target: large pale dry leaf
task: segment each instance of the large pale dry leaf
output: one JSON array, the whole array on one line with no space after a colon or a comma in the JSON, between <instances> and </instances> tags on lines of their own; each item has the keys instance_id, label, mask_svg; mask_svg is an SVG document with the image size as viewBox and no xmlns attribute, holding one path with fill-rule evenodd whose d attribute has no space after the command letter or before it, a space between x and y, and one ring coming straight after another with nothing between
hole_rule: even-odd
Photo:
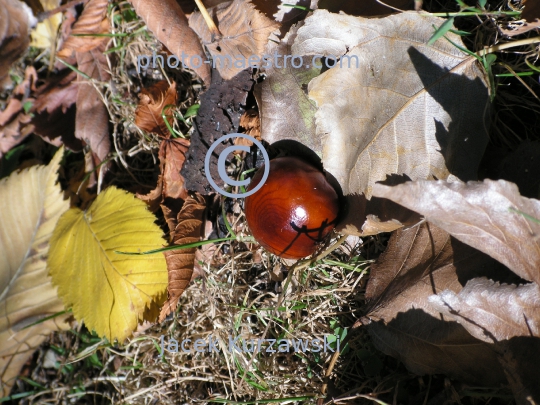
<instances>
[{"instance_id":1,"label":"large pale dry leaf","mask_svg":"<svg viewBox=\"0 0 540 405\"><path fill-rule=\"evenodd\" d=\"M144 312L164 293L167 283L166 263L163 254L145 255L121 255L114 251L135 252L144 251L162 247L164 242L160 228L154 223L155 217L147 210L146 205L131 194L111 186L101 193L90 207L84 212L76 208L69 209L59 220L52 238L48 266L54 284L58 286L58 293L67 308L71 308L76 319L83 320L89 329L93 329L101 336L105 336L111 341L118 339L121 343L132 333L143 319Z\"/></svg>"},{"instance_id":2,"label":"large pale dry leaf","mask_svg":"<svg viewBox=\"0 0 540 405\"><path fill-rule=\"evenodd\" d=\"M9 71L10 65L18 59L26 50L30 43L29 36L29 30L31 26L36 24L37 20L33 16L30 8L18 0L0 0L0 84Z\"/></svg>"},{"instance_id":3,"label":"large pale dry leaf","mask_svg":"<svg viewBox=\"0 0 540 405\"><path fill-rule=\"evenodd\" d=\"M158 322L162 322L166 316L175 310L178 304L179 298L190 282L194 267L195 254L196 248L191 248L187 249L180 249L165 252L168 270L168 299L165 303L161 311ZM204 214L206 207L205 198L198 194L194 195L196 196L187 198L179 214L176 228L173 234L173 244L178 245L191 243L199 241L204 232L203 225Z\"/></svg>"},{"instance_id":4,"label":"large pale dry leaf","mask_svg":"<svg viewBox=\"0 0 540 405\"><path fill-rule=\"evenodd\" d=\"M81 79L78 85L75 136L79 139L87 143L100 162L104 160L110 151L111 144L109 136L109 116L100 93L89 80ZM110 80L111 76L108 70L107 58L104 53L106 47L107 39L101 38L101 45L87 52L76 52L77 63L79 70L91 78L103 82Z\"/></svg>"},{"instance_id":5,"label":"large pale dry leaf","mask_svg":"<svg viewBox=\"0 0 540 405\"><path fill-rule=\"evenodd\" d=\"M432 46L426 45L433 32L433 26L439 26L446 20L408 12L377 19L372 19L333 14L323 10L316 10L299 30L292 48L292 54L303 55L319 54L341 58L337 65L311 81L308 88L310 97L317 102L318 110L316 114L317 135L323 141L322 157L325 169L335 176L345 193L364 193L370 199L373 185L393 173L406 175L413 179L446 179L452 174L464 180L475 179L478 166L486 145L489 97L485 74L475 58L466 54L444 39L440 39ZM457 35L447 34L453 42L462 45L461 39Z\"/></svg>"},{"instance_id":6,"label":"large pale dry leaf","mask_svg":"<svg viewBox=\"0 0 540 405\"><path fill-rule=\"evenodd\" d=\"M187 66L196 72L201 78L206 85L210 85L210 65L205 63L207 60L203 49L197 36L189 26L187 18L181 8L175 0L130 0L137 13L144 21L157 38L163 45L181 60L185 60ZM200 67L198 62L196 61L200 59Z\"/></svg>"},{"instance_id":7,"label":"large pale dry leaf","mask_svg":"<svg viewBox=\"0 0 540 405\"><path fill-rule=\"evenodd\" d=\"M432 295L447 290L459 292L468 279L486 275L503 279L510 273L491 258L449 236L446 232L430 224L424 224L417 227L396 231L391 238L387 249L372 267L366 293L369 309L367 317L371 320L368 327L374 343L380 350L399 359L413 372L419 374L443 373L456 378L478 384L495 385L506 380L498 363L496 355L487 344L471 336L462 326L434 310L428 299Z\"/></svg>"},{"instance_id":8,"label":"large pale dry leaf","mask_svg":"<svg viewBox=\"0 0 540 405\"><path fill-rule=\"evenodd\" d=\"M69 202L63 200L62 191L57 181L57 173L63 153L61 148L48 166L36 166L14 174L0 181L0 366L0 395L6 396L19 370L33 352L51 332L65 326L65 316L56 317L23 330L23 328L39 320L63 310L64 308L48 275L46 267L46 259L49 248L49 242L58 219L69 207Z\"/></svg>"},{"instance_id":9,"label":"large pale dry leaf","mask_svg":"<svg viewBox=\"0 0 540 405\"><path fill-rule=\"evenodd\" d=\"M176 105L177 98L176 85L174 81L169 84L165 79L156 83L148 88L144 88L139 95L140 100L135 113L135 125L147 132L155 133L163 137L170 137L170 133L164 120L162 114L166 106L171 105ZM172 123L172 110L170 107L165 113L169 123Z\"/></svg>"},{"instance_id":10,"label":"large pale dry leaf","mask_svg":"<svg viewBox=\"0 0 540 405\"><path fill-rule=\"evenodd\" d=\"M92 34L101 34L110 32L110 23L105 17L107 12L108 0L91 0L86 4L81 16L75 24L71 32L70 36L63 45L62 49L57 54L58 56L66 59L72 56L74 52L85 53L101 46L103 42L103 37L97 36L92 36ZM85 35L83 36L73 36L75 35Z\"/></svg>"},{"instance_id":11,"label":"large pale dry leaf","mask_svg":"<svg viewBox=\"0 0 540 405\"><path fill-rule=\"evenodd\" d=\"M315 114L317 110L315 102L309 99L307 92L307 85L312 79L320 74L321 68L313 65L309 66L311 59L305 57L301 67L295 68L290 63L285 67L282 62L279 68L274 64L264 70L266 75L265 80L260 83L256 84L254 93L260 110L261 128L261 137L268 142L272 143L286 139L294 139L315 151L322 150L321 138L315 136ZM273 44L266 49L269 54L291 55L291 44L296 34L297 28L293 27L290 33L278 44Z\"/></svg>"},{"instance_id":12,"label":"large pale dry leaf","mask_svg":"<svg viewBox=\"0 0 540 405\"><path fill-rule=\"evenodd\" d=\"M472 336L489 343L496 343L517 336L529 336L540 337L540 287L534 283L519 286L506 284L501 285L491 280L482 278L469 281L463 289L458 293L448 290L443 291L429 298L429 302L439 311L449 318L463 325Z\"/></svg>"},{"instance_id":13,"label":"large pale dry leaf","mask_svg":"<svg viewBox=\"0 0 540 405\"><path fill-rule=\"evenodd\" d=\"M502 180L485 180L481 182L459 182L450 183L443 181L415 181L392 187L377 184L374 188L374 195L394 201L425 216L427 220L448 232L457 239L489 255L504 264L523 279L540 283L540 224L517 212L521 212L536 219L540 219L540 201L526 198L521 196L515 184Z\"/></svg>"},{"instance_id":14,"label":"large pale dry leaf","mask_svg":"<svg viewBox=\"0 0 540 405\"><path fill-rule=\"evenodd\" d=\"M234 0L229 3L223 3L209 10L217 21L217 26L221 34L221 38L215 38L203 18L201 13L194 13L190 16L189 25L199 36L213 57L214 63L221 76L226 80L230 79L243 70L249 68L249 57L254 56L262 58L270 34L279 27L279 23L270 19L260 12L248 0Z\"/></svg>"}]
</instances>

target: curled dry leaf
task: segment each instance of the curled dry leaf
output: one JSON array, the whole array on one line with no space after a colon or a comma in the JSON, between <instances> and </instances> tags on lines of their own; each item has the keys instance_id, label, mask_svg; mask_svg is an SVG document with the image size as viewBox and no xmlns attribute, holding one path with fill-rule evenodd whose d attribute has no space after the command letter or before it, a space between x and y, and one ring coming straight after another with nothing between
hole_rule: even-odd
<instances>
[{"instance_id":1,"label":"curled dry leaf","mask_svg":"<svg viewBox=\"0 0 540 405\"><path fill-rule=\"evenodd\" d=\"M496 355L489 345L471 336L461 325L442 315L430 304L428 297L446 290L458 293L469 279L488 275L503 281L513 274L488 256L458 241L439 228L427 223L420 226L394 232L386 250L372 267L366 291L368 302L368 317L371 322L364 320L375 345L383 352L399 359L413 372L421 375L425 374L443 373L455 378L477 384L496 385L506 380Z\"/></svg>"},{"instance_id":2,"label":"curled dry leaf","mask_svg":"<svg viewBox=\"0 0 540 405\"><path fill-rule=\"evenodd\" d=\"M53 286L46 267L46 260L49 250L49 242L58 219L69 207L69 201L63 200L61 187L57 182L59 165L63 155L63 148L56 153L49 166L36 166L14 174L0 181L0 256L0 396L7 396L15 378L26 361L51 332L66 327L66 315L56 317L30 327L30 325L46 317L62 311L64 307Z\"/></svg>"},{"instance_id":3,"label":"curled dry leaf","mask_svg":"<svg viewBox=\"0 0 540 405\"><path fill-rule=\"evenodd\" d=\"M177 307L179 298L186 288L190 281L193 272L196 248L190 248L188 249L181 249L164 252L167 263L168 273L168 299L165 303L161 311L159 318L159 322L163 321L167 315L174 311ZM206 206L205 198L200 195L196 194L193 197L189 196L186 200L181 210L178 215L176 229L171 234L174 245L179 245L191 243L199 241L204 232L203 223Z\"/></svg>"},{"instance_id":4,"label":"curled dry leaf","mask_svg":"<svg viewBox=\"0 0 540 405\"><path fill-rule=\"evenodd\" d=\"M169 50L181 60L186 60L188 67L194 70L201 78L205 84L209 85L211 76L209 64L203 63L207 60L205 54L198 37L188 25L187 19L181 8L175 0L130 0L137 13L144 21L160 42ZM200 60L200 64L196 61Z\"/></svg>"},{"instance_id":5,"label":"curled dry leaf","mask_svg":"<svg viewBox=\"0 0 540 405\"><path fill-rule=\"evenodd\" d=\"M165 107L169 105L175 106L177 99L176 84L174 81L169 84L165 79L156 83L148 88L144 88L139 95L140 100L135 113L135 123L138 127L147 132L155 133L163 137L170 137L170 133L164 120L162 114L164 111L170 124L172 123L172 109L164 110Z\"/></svg>"},{"instance_id":6,"label":"curled dry leaf","mask_svg":"<svg viewBox=\"0 0 540 405\"><path fill-rule=\"evenodd\" d=\"M29 30L31 26L36 24L37 22L28 6L19 0L0 0L0 84L7 75L11 64L17 60L24 53L28 47L30 42L29 35Z\"/></svg>"},{"instance_id":7,"label":"curled dry leaf","mask_svg":"<svg viewBox=\"0 0 540 405\"><path fill-rule=\"evenodd\" d=\"M534 283L519 286L506 284L501 285L491 280L483 278L470 280L462 290L458 293L448 290L443 291L436 295L429 297L429 302L441 313L464 326L470 334L480 340L490 343L496 343L517 336L529 336L540 337L540 287Z\"/></svg>"},{"instance_id":8,"label":"curled dry leaf","mask_svg":"<svg viewBox=\"0 0 540 405\"><path fill-rule=\"evenodd\" d=\"M521 196L516 185L503 180L485 180L481 182L459 182L449 183L442 181L420 181L410 182L393 187L377 184L374 188L374 195L394 201L425 216L427 220L448 232L461 241L489 255L504 264L523 279L540 283L540 222L540 201Z\"/></svg>"},{"instance_id":9,"label":"curled dry leaf","mask_svg":"<svg viewBox=\"0 0 540 405\"><path fill-rule=\"evenodd\" d=\"M326 170L336 177L345 194L362 192L370 199L373 185L393 173L406 175L413 179L446 179L452 174L464 180L476 179L476 172L487 142L487 127L489 96L485 74L474 57L468 55L442 38L430 46L426 45L433 32L433 26L440 26L446 20L409 12L378 19L372 19L333 14L323 10L316 10L299 30L291 51L298 55L321 54L327 56L333 55L342 58L338 65L312 80L309 85L309 97L317 102L318 110L316 114L317 136L321 138L323 162ZM462 44L458 35L448 34L453 43Z\"/></svg>"},{"instance_id":10,"label":"curled dry leaf","mask_svg":"<svg viewBox=\"0 0 540 405\"><path fill-rule=\"evenodd\" d=\"M199 36L211 54L216 68L224 79L229 80L241 71L250 67L248 63L250 56L262 57L270 34L279 27L279 23L270 19L260 12L248 0L234 0L229 3L223 3L209 10L210 14L217 20L217 26L221 34L221 38L216 38L210 30L200 12L195 12L190 16L189 25Z\"/></svg>"},{"instance_id":11,"label":"curled dry leaf","mask_svg":"<svg viewBox=\"0 0 540 405\"><path fill-rule=\"evenodd\" d=\"M71 34L64 43L62 48L57 54L60 58L69 59L75 52L82 53L88 52L103 45L104 38L99 36L92 36L92 34L101 34L110 32L110 25L108 19L105 18L108 4L108 0L90 0L86 5L80 17L74 25ZM85 35L83 36L73 36L75 35Z\"/></svg>"}]
</instances>

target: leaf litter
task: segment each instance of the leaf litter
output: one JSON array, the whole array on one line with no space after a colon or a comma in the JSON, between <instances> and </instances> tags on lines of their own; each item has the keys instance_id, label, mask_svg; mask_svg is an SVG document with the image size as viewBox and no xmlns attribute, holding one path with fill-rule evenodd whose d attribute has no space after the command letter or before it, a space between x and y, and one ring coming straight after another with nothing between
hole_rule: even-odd
<instances>
[{"instance_id":1,"label":"leaf litter","mask_svg":"<svg viewBox=\"0 0 540 405\"><path fill-rule=\"evenodd\" d=\"M349 391L351 387L362 385L359 396L367 393L381 400L392 402L392 395L402 395L403 389L417 393L424 398L446 395L468 396L466 389L457 382L444 382L444 378L432 376L426 391L427 378L413 379L405 375L392 374L389 369L396 370L392 362L376 353L363 328L358 328L349 342L349 352L339 357L335 373L327 392L324 376L331 371L330 356L317 357L310 354L295 362L294 356L279 356L280 370L294 370L286 380L275 372L277 365L273 357L252 359L247 354L194 356L190 353L166 354L166 361L157 365L153 359L162 334L167 339L188 337L193 339L213 335L226 344L228 331L241 334L246 338L265 334L258 320L271 323L269 334L274 337L281 330L282 336L311 337L323 333L342 333L336 321L350 325L362 314L366 264L357 267L362 260L375 258L385 247L386 235L364 236L371 232L389 231L402 225L411 226L419 221L419 213L373 198L369 200L359 193L362 189L349 189L345 190L355 198L359 197L350 213L358 221L345 227L350 233L363 235L362 240L354 239L353 245L336 251L327 260L341 263L332 265L320 262L309 271L295 270L290 286L284 283L288 269L248 240L244 240L247 230L242 218L241 206L209 197L207 225L204 234L211 238L226 236L230 226L238 236L238 240L225 244L207 245L214 247L206 252L215 257L198 262L198 274L203 277L195 280L180 297L176 313L168 316L163 323L149 329L141 328L137 344L128 343L126 351L117 355L109 364L110 369L120 373L122 360L134 364L131 349L143 354L145 371L137 372L137 377L122 384L128 390L124 395L117 390L107 393L108 398L131 401L159 399L163 403L172 403L168 393L174 382L154 373L157 369L162 376L175 376L175 395L190 401L195 399L208 400L210 390L222 398L232 392L237 393L235 398L270 399L296 395L300 392L323 392L334 398ZM510 280L504 277L493 279L494 275L473 269L467 270L468 277L462 276L459 270L480 263L482 269L502 267L496 261L443 233L440 239L447 242L440 249L443 258L429 259L430 237L424 235L425 261L412 270L412 275L400 279L406 284L381 292L383 298L371 309L372 323L367 327L372 335L376 324L378 336L389 340L396 350L393 354L404 359L404 363L422 373L422 366L430 372L441 370L464 380L482 382L504 381L508 378L500 372L505 369L518 402L524 402L527 395L536 395L529 365L533 356L526 351L534 348L535 342L524 336L515 336L506 341L495 344L483 341L479 333L465 320L448 310L443 316L433 305L434 297L441 297L467 311L470 300L477 299L479 286L485 286L491 297L514 297L516 303L511 310L519 312L519 298L535 307L534 300L525 300L528 289L535 290L524 280L515 278L509 270L501 270ZM132 176L128 182L120 177L112 181L141 192L136 183L143 182L148 190L149 172L164 175L164 166L145 172L139 168L153 168L135 163L156 161L151 153L157 153L160 161L166 147L177 148L171 167L171 176L180 172L186 176L186 186L175 188L187 193L197 188L207 194L212 191L199 181L205 180L200 157L204 157L207 146L220 135L245 127L241 121L245 111L255 107L250 89L255 80L264 86L264 76L251 77L250 72L240 72L240 80L224 81L216 74L214 87L201 94L201 106L190 130L191 121L177 122L180 113L195 102L197 93L203 87L193 81L193 76L179 69L149 69L138 76L134 69L137 55L159 52L160 45L148 31L134 42L130 33L142 28L138 19L127 21L136 14L128 7L112 4L110 17L112 30L120 29L128 37L110 37L107 42L118 49L108 49L119 58L108 58L107 64L112 75L107 84L93 79L92 84L100 89L109 109L112 129L111 145L119 155L113 159L121 163ZM177 105L168 111L169 125L192 139L191 146L181 138L161 138L158 132L148 131L137 133L133 124L137 102L136 94L165 78L169 84L175 82L178 96ZM401 294L409 297L424 310L433 314L437 321L431 331L424 327L433 323L421 313L413 312L427 324L416 323L419 339L427 338L428 344L414 349L416 335L391 340L395 333L411 330L398 321L415 319L400 312L392 315ZM436 138L432 145L432 153L442 155L449 171L465 180L475 178L481 149L464 159L467 167L460 167L458 154L467 149L453 149ZM447 368L455 353L446 353L437 345L455 337L459 348L463 342L471 342L472 346L480 349L470 358L482 358L491 367L483 377L474 366L458 354L454 355L464 367ZM184 198L163 198L162 193L176 195L175 191L164 193L164 180L160 178L161 185L156 188L157 202L161 202L161 210L157 213L163 229L174 228L178 213L185 205ZM322 145L334 141L335 136L329 132L325 138L318 136L304 136L304 141ZM154 388L151 393L142 391L138 378L152 378ZM443 121L442 128L432 126L443 133L455 130L456 120ZM261 133L266 131L265 113L274 106L270 104L258 108L262 121ZM274 72L271 90L275 91L280 82L277 78L280 73L293 77L296 72ZM424 281L430 279L431 270L436 285L445 289L437 293ZM308 79L300 85L293 84L306 95L311 85ZM126 73L119 87L119 66L126 66ZM382 275L374 270L369 282L376 282ZM187 277L181 276L179 291L186 288ZM284 305L277 300L282 290L287 293ZM383 326L385 319L398 328L394 331ZM336 75L335 70L329 69L318 78ZM450 360L437 363L435 352ZM160 21L154 14L148 21L148 26ZM230 168L241 162L235 158L227 162ZM283 277L268 277L267 268ZM397 172L392 169L383 174L381 180ZM128 117L120 120L115 116L120 110ZM202 259L201 249L196 249L194 259ZM462 254L470 263L453 260ZM101 178L105 185L111 184L112 177ZM331 103L336 97L329 93L326 102ZM191 255L190 259L182 271L191 269ZM376 379L385 376L387 382L379 384ZM315 121L314 134L318 133L320 124ZM165 121L157 119L156 124L162 128ZM284 308L273 312L267 310L277 306ZM412 242L399 238L405 247ZM272 117L279 121L279 108ZM298 2L313 9L317 5ZM285 6L276 1L273 9ZM182 235L170 232L171 237L176 238ZM402 172L411 178L411 171L406 170ZM171 180L172 185L180 185L178 180ZM125 18L122 28L117 21ZM425 355L424 350L432 350L431 355ZM504 61L504 55L498 52L498 56ZM16 383L21 390L23 381ZM103 352L103 360L110 355ZM293 122L296 114L290 112ZM457 282L451 272L457 273ZM183 161L186 152L189 159ZM485 311L483 319L489 319ZM494 397L499 391L491 391ZM463 41L470 46L468 38ZM244 169L239 166L236 173ZM352 50L346 49L343 55ZM506 91L499 87L498 92ZM114 173L120 173L113 167Z\"/></svg>"}]
</instances>

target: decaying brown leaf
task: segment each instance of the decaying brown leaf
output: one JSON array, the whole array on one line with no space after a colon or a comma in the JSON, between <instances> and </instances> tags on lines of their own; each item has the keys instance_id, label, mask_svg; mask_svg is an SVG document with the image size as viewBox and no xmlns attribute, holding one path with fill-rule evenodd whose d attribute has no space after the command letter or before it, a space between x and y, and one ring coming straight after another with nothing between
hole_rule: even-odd
<instances>
[{"instance_id":1,"label":"decaying brown leaf","mask_svg":"<svg viewBox=\"0 0 540 405\"><path fill-rule=\"evenodd\" d=\"M160 149L159 156L161 164L161 170L163 182L163 189L162 194L164 198L180 199L185 200L187 197L187 191L184 185L184 179L180 172L184 164L186 158L186 154L190 144L189 140L178 138L163 139Z\"/></svg>"},{"instance_id":2,"label":"decaying brown leaf","mask_svg":"<svg viewBox=\"0 0 540 405\"><path fill-rule=\"evenodd\" d=\"M30 93L35 89L35 83L37 80L37 74L35 70L32 66L28 66L25 71L25 77L23 81L16 86L6 107L3 111L0 111L0 158L12 148L24 140L34 129L30 122L32 117L29 111L25 109L25 103L31 103L35 100L30 97Z\"/></svg>"},{"instance_id":3,"label":"decaying brown leaf","mask_svg":"<svg viewBox=\"0 0 540 405\"><path fill-rule=\"evenodd\" d=\"M221 34L221 38L215 38L209 29L201 14L197 12L190 15L189 25L199 36L213 57L215 65L222 77L227 80L232 78L241 71L250 67L248 61L251 56L262 57L270 34L279 27L279 23L270 19L260 12L248 0L234 0L229 3L223 3L209 10L210 14L217 20L217 26Z\"/></svg>"},{"instance_id":4,"label":"decaying brown leaf","mask_svg":"<svg viewBox=\"0 0 540 405\"><path fill-rule=\"evenodd\" d=\"M98 159L98 163L103 161L109 153L111 145L109 137L109 116L100 93L89 80L80 79L78 86L75 136L88 144L95 155ZM108 70L107 58L104 53L108 40L101 38L101 44L97 47L89 51L81 53L76 51L77 62L79 70L91 78L100 81L105 82L109 80L111 76Z\"/></svg>"},{"instance_id":5,"label":"decaying brown leaf","mask_svg":"<svg viewBox=\"0 0 540 405\"><path fill-rule=\"evenodd\" d=\"M177 98L176 85L174 81L169 84L165 79L156 83L148 88L144 88L139 95L140 100L135 113L135 124L140 128L147 132L155 133L163 137L170 137L170 133L164 121L162 114L166 106L171 105L176 105ZM168 109L165 113L168 120L172 125L172 110Z\"/></svg>"},{"instance_id":6,"label":"decaying brown leaf","mask_svg":"<svg viewBox=\"0 0 540 405\"><path fill-rule=\"evenodd\" d=\"M496 355L488 344L474 338L461 325L442 315L433 308L428 298L445 290L459 292L468 279L487 275L502 280L512 274L491 258L451 237L444 231L428 223L405 230L398 230L391 237L387 249L372 267L366 292L369 308L368 317L371 321L368 327L374 343L380 350L399 359L413 372L419 374L443 373L455 378L478 384L496 385L506 380Z\"/></svg>"},{"instance_id":7,"label":"decaying brown leaf","mask_svg":"<svg viewBox=\"0 0 540 405\"><path fill-rule=\"evenodd\" d=\"M520 196L516 185L503 180L485 180L481 182L471 182L465 183L458 181L451 183L440 181L414 181L391 187L378 184L374 186L374 195L394 201L425 216L427 220L448 232L461 241L489 255L505 265L523 279L540 283L540 224L530 217L540 219L540 201Z\"/></svg>"},{"instance_id":8,"label":"decaying brown leaf","mask_svg":"<svg viewBox=\"0 0 540 405\"><path fill-rule=\"evenodd\" d=\"M0 0L0 85L6 76L12 63L16 61L28 48L30 41L29 35L31 26L35 25L38 21L33 17L31 9L19 0Z\"/></svg>"},{"instance_id":9,"label":"decaying brown leaf","mask_svg":"<svg viewBox=\"0 0 540 405\"><path fill-rule=\"evenodd\" d=\"M160 42L177 57L179 61L184 60L185 64L199 75L205 84L209 85L210 81L210 65L205 63L206 56L197 36L189 26L185 15L181 8L175 0L130 0L137 13L144 21Z\"/></svg>"},{"instance_id":10,"label":"decaying brown leaf","mask_svg":"<svg viewBox=\"0 0 540 405\"><path fill-rule=\"evenodd\" d=\"M439 26L446 20L409 12L373 19L334 14L317 9L300 29L292 47L292 53L298 55L322 54L341 58L336 66L312 80L309 85L309 97L317 102L318 109L316 115L317 135L322 141L322 158L325 169L335 176L345 193L363 193L370 199L373 185L393 173L406 175L413 179L446 179L452 174L464 180L476 179L477 169L487 143L487 125L489 97L485 74L475 58L464 53L444 39L437 40L431 47L426 44L433 33L433 26ZM459 36L450 33L452 42L462 44Z\"/></svg>"},{"instance_id":11,"label":"decaying brown leaf","mask_svg":"<svg viewBox=\"0 0 540 405\"><path fill-rule=\"evenodd\" d=\"M168 251L164 252L167 263L169 280L168 285L168 299L165 303L161 311L158 322L162 322L166 316L176 309L179 298L189 283L193 272L196 248L190 248ZM199 241L204 232L203 223L206 204L204 197L196 194L193 197L189 196L186 200L179 214L176 229L171 234L173 242L176 245L191 243Z\"/></svg>"},{"instance_id":12,"label":"decaying brown leaf","mask_svg":"<svg viewBox=\"0 0 540 405\"><path fill-rule=\"evenodd\" d=\"M490 343L495 343L518 336L540 337L540 287L534 283L519 286L511 284L500 284L488 279L482 278L470 280L462 290L458 293L448 290L443 291L429 298L430 303L446 317L459 323L473 336L480 340Z\"/></svg>"},{"instance_id":13,"label":"decaying brown leaf","mask_svg":"<svg viewBox=\"0 0 540 405\"><path fill-rule=\"evenodd\" d=\"M108 19L105 18L108 4L108 0L91 0L86 4L81 16L74 25L70 36L64 43L62 48L57 54L60 58L67 59L73 56L73 52L85 53L103 45L103 37L97 36L92 36L92 34L101 34L110 32L110 25ZM75 35L85 35L83 36L73 36Z\"/></svg>"},{"instance_id":14,"label":"decaying brown leaf","mask_svg":"<svg viewBox=\"0 0 540 405\"><path fill-rule=\"evenodd\" d=\"M321 68L311 65L310 58L304 58L302 66L297 68L293 67L290 62L285 68L282 62L279 68L274 64L264 70L266 75L265 80L255 85L254 93L260 110L261 130L261 137L269 143L274 143L281 140L294 139L317 152L322 150L321 138L316 136L315 119L315 114L317 110L316 103L308 98L307 87L309 82L320 74ZM279 55L291 55L291 44L296 35L297 28L293 27L283 40L278 44L269 45L267 52L271 54L275 52Z\"/></svg>"}]
</instances>

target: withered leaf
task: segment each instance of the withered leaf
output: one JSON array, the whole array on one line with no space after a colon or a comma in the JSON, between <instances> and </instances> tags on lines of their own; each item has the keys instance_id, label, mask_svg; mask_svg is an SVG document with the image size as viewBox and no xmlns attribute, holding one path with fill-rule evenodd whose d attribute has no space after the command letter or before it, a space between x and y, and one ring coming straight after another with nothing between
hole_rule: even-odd
<instances>
[{"instance_id":1,"label":"withered leaf","mask_svg":"<svg viewBox=\"0 0 540 405\"><path fill-rule=\"evenodd\" d=\"M429 302L439 311L447 317L459 323L473 336L480 340L490 343L496 343L517 336L531 336L540 337L540 287L534 283L524 285L500 284L485 278L480 278L469 281L459 293L448 290L443 291L429 298Z\"/></svg>"},{"instance_id":2,"label":"withered leaf","mask_svg":"<svg viewBox=\"0 0 540 405\"><path fill-rule=\"evenodd\" d=\"M177 100L176 84L174 81L169 84L165 79L156 83L148 88L144 88L139 95L140 100L135 113L135 124L140 128L147 132L155 133L163 137L170 137L170 133L164 120L162 114L164 108L168 105L175 105ZM169 123L172 123L172 109L168 109L165 113L168 119Z\"/></svg>"},{"instance_id":3,"label":"withered leaf","mask_svg":"<svg viewBox=\"0 0 540 405\"><path fill-rule=\"evenodd\" d=\"M476 179L477 169L487 143L487 125L489 97L485 74L475 58L466 54L444 39L440 39L431 46L426 45L433 32L433 26L439 26L446 20L410 12L373 19L330 13L325 10L316 10L299 30L292 48L292 54L303 55L319 54L341 58L337 65L311 81L308 88L310 98L316 101L318 108L316 115L317 135L322 140L322 158L324 166L339 182L345 194L362 192L370 199L373 185L391 174L404 174L413 179L446 179L452 174L464 180ZM462 44L460 37L450 33L450 38L454 43Z\"/></svg>"},{"instance_id":4,"label":"withered leaf","mask_svg":"<svg viewBox=\"0 0 540 405\"><path fill-rule=\"evenodd\" d=\"M223 3L209 10L210 14L217 20L217 26L221 34L221 38L215 38L209 29L200 12L195 12L190 16L189 25L199 36L213 57L215 65L223 79L229 80L241 71L249 67L248 63L250 56L257 56L261 58L271 33L279 27L279 23L270 19L260 12L248 0L234 0L229 3Z\"/></svg>"},{"instance_id":5,"label":"withered leaf","mask_svg":"<svg viewBox=\"0 0 540 405\"><path fill-rule=\"evenodd\" d=\"M104 38L99 36L93 36L90 34L97 34L108 33L110 30L110 22L105 18L108 4L108 0L90 0L86 5L80 17L74 25L70 35L57 55L61 58L69 59L74 52L83 53L88 52L103 45ZM81 34L85 36L73 36Z\"/></svg>"},{"instance_id":6,"label":"withered leaf","mask_svg":"<svg viewBox=\"0 0 540 405\"><path fill-rule=\"evenodd\" d=\"M461 241L489 255L505 265L522 278L531 281L540 282L540 224L529 217L540 219L540 201L521 196L515 184L502 180L485 180L481 182L471 182L465 183L458 181L451 183L443 181L414 181L392 187L377 184L374 188L374 195L394 201L425 216L427 220L448 232Z\"/></svg>"},{"instance_id":7,"label":"withered leaf","mask_svg":"<svg viewBox=\"0 0 540 405\"><path fill-rule=\"evenodd\" d=\"M108 112L103 102L101 95L91 82L81 78L78 85L75 136L88 144L100 162L104 160L109 153L111 144L109 137L109 119ZM101 45L87 52L82 53L78 52L76 53L78 69L90 77L99 81L107 81L111 78L108 68L107 60L104 54L107 42L107 38L101 38Z\"/></svg>"},{"instance_id":8,"label":"withered leaf","mask_svg":"<svg viewBox=\"0 0 540 405\"><path fill-rule=\"evenodd\" d=\"M193 70L200 76L204 83L208 85L211 77L209 64L203 63L207 60L204 51L197 36L189 26L185 15L181 8L175 0L130 0L137 13L144 21L160 42L169 50L181 60L185 60L186 65Z\"/></svg>"},{"instance_id":9,"label":"withered leaf","mask_svg":"<svg viewBox=\"0 0 540 405\"><path fill-rule=\"evenodd\" d=\"M369 308L367 317L371 320L368 329L375 345L382 351L399 359L413 372L418 374L441 373L475 384L496 385L506 380L496 355L489 345L471 336L462 326L434 310L427 297L445 290L459 292L468 279L485 275L505 280L510 272L491 258L451 237L445 232L428 223L420 226L394 232L385 251L372 268L366 292Z\"/></svg>"},{"instance_id":10,"label":"withered leaf","mask_svg":"<svg viewBox=\"0 0 540 405\"><path fill-rule=\"evenodd\" d=\"M180 199L185 200L187 197L187 191L184 185L184 178L180 173L185 161L187 152L190 144L189 140L178 138L172 138L163 140L160 147L159 156L161 164L161 170L163 185L162 194L164 198Z\"/></svg>"},{"instance_id":11,"label":"withered leaf","mask_svg":"<svg viewBox=\"0 0 540 405\"><path fill-rule=\"evenodd\" d=\"M309 99L307 92L307 85L312 79L320 74L321 67L309 66L311 59L306 57L300 67L296 68L289 64L283 67L283 60L279 68L275 64L265 69L266 79L255 85L254 93L260 110L261 130L261 137L269 143L273 143L285 139L294 139L315 151L321 151L322 147L321 139L315 135L315 114L317 110L315 102ZM293 27L283 40L278 44L273 44L266 49L269 54L277 53L279 55L290 55L292 41L296 35L297 28Z\"/></svg>"},{"instance_id":12,"label":"withered leaf","mask_svg":"<svg viewBox=\"0 0 540 405\"><path fill-rule=\"evenodd\" d=\"M25 52L30 43L29 32L30 25L34 25L38 22L33 16L31 10L23 2L16 0L0 0L0 85L8 73L11 65L14 62Z\"/></svg>"},{"instance_id":13,"label":"withered leaf","mask_svg":"<svg viewBox=\"0 0 540 405\"><path fill-rule=\"evenodd\" d=\"M159 322L163 321L165 317L176 309L180 297L189 283L193 272L196 248L190 248L188 249L181 249L164 252L167 263L168 271L168 299L165 303L161 311L159 318ZM178 216L178 222L175 230L173 234L173 243L176 245L191 243L199 241L204 232L203 223L206 204L204 197L196 194L193 197L189 196L186 200Z\"/></svg>"}]
</instances>

